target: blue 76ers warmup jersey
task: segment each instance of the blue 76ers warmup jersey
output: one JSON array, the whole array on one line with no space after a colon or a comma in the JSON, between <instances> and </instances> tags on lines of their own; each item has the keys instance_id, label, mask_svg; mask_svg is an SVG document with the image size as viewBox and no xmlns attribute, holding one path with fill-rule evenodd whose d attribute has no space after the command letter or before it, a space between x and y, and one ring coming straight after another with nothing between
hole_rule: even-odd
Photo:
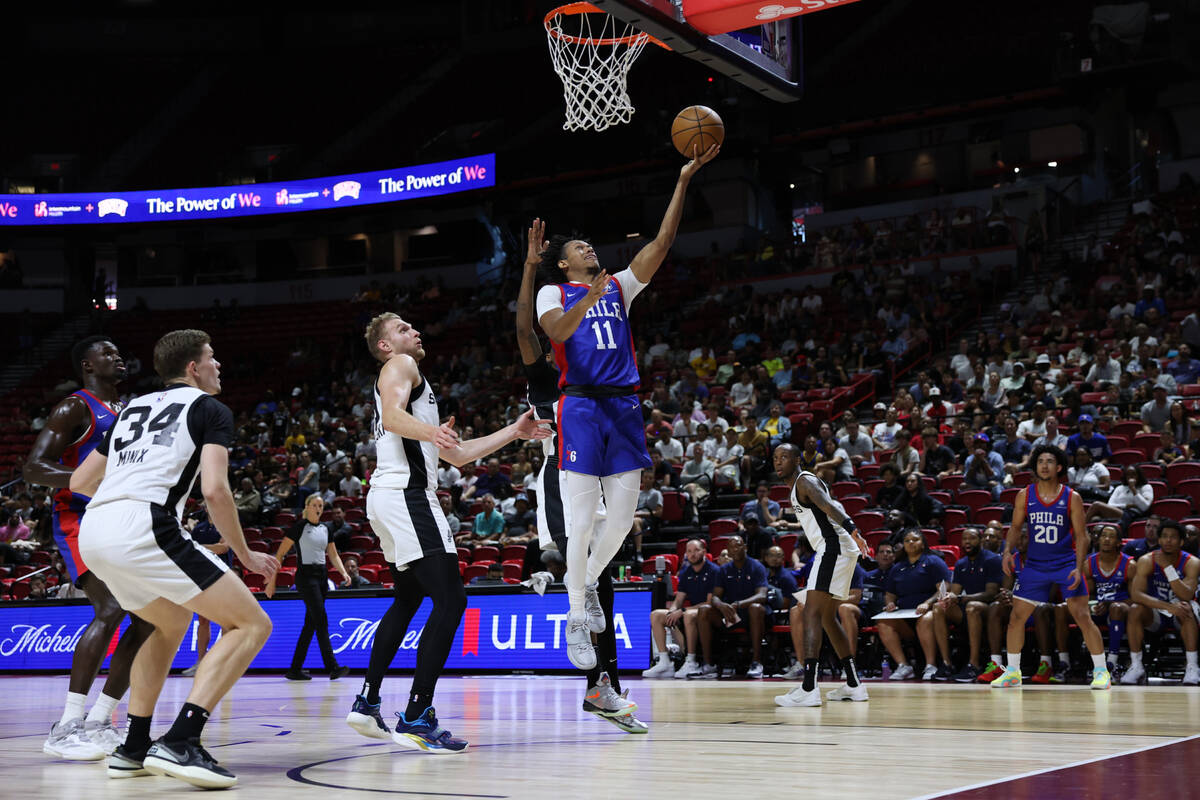
<instances>
[{"instance_id":1,"label":"blue 76ers warmup jersey","mask_svg":"<svg viewBox=\"0 0 1200 800\"><path fill-rule=\"evenodd\" d=\"M559 386L623 386L636 387L640 381L628 312L633 299L645 285L637 280L628 268L611 277L605 293L586 314L575 333L562 343L553 342L555 360L560 372ZM588 294L588 284L569 282L542 287L537 296L538 319L552 307L561 307L565 313Z\"/></svg>"},{"instance_id":2,"label":"blue 76ers warmup jersey","mask_svg":"<svg viewBox=\"0 0 1200 800\"><path fill-rule=\"evenodd\" d=\"M1071 488L1063 484L1057 497L1049 503L1043 503L1036 490L1036 485L1029 485L1027 492L1027 508L1026 523L1029 537L1026 562L1037 569L1051 571L1060 568L1073 568L1076 562L1075 544L1070 517Z\"/></svg>"}]
</instances>

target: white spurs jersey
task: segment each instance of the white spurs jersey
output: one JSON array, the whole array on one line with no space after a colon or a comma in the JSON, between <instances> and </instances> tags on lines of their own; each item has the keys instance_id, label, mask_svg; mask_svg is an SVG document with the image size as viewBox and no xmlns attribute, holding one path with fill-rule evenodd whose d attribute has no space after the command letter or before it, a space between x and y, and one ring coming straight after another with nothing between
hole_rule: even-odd
<instances>
[{"instance_id":1,"label":"white spurs jersey","mask_svg":"<svg viewBox=\"0 0 1200 800\"><path fill-rule=\"evenodd\" d=\"M228 408L214 397L189 385L177 383L135 399L124 409L97 449L108 458L105 473L99 488L89 504L89 509L116 501L130 500L159 505L179 518L199 472L201 451L205 444L218 444L227 448L233 442L233 416Z\"/></svg>"},{"instance_id":2,"label":"white spurs jersey","mask_svg":"<svg viewBox=\"0 0 1200 800\"><path fill-rule=\"evenodd\" d=\"M408 489L425 489L436 491L439 453L435 444L402 437L384 429L382 400L377 382L374 389L376 412L374 418L374 435L376 442L377 467L371 478L371 488ZM421 383L411 391L406 411L420 421L435 426L440 424L437 401L427 380L420 374Z\"/></svg>"},{"instance_id":3,"label":"white spurs jersey","mask_svg":"<svg viewBox=\"0 0 1200 800\"><path fill-rule=\"evenodd\" d=\"M805 534L814 551L820 552L831 540L837 542L840 553L845 555L860 554L859 550L853 539L838 522L834 521L817 506L798 502L795 485L793 484L790 495L790 501L792 508L803 528ZM806 471L801 471L796 480L807 476L819 482L828 494L828 487L818 476ZM836 507L841 508L840 503L830 497Z\"/></svg>"}]
</instances>

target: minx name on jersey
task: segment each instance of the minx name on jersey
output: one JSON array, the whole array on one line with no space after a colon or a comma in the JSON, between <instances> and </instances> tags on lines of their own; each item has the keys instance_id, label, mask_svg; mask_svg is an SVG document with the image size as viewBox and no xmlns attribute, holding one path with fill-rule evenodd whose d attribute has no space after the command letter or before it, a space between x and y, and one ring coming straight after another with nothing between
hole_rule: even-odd
<instances>
[{"instance_id":1,"label":"minx name on jersey","mask_svg":"<svg viewBox=\"0 0 1200 800\"><path fill-rule=\"evenodd\" d=\"M124 450L118 454L117 466L122 466L128 464L142 463L147 452L148 448L136 450Z\"/></svg>"}]
</instances>

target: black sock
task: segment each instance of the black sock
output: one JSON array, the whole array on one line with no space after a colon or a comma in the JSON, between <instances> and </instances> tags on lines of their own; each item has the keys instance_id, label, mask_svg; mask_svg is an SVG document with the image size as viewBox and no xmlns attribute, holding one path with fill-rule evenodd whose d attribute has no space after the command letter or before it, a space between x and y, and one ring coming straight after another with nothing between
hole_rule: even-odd
<instances>
[{"instance_id":1,"label":"black sock","mask_svg":"<svg viewBox=\"0 0 1200 800\"><path fill-rule=\"evenodd\" d=\"M618 674L616 659L604 660L605 673L609 676L610 682L614 690L619 695L622 691Z\"/></svg>"},{"instance_id":2,"label":"black sock","mask_svg":"<svg viewBox=\"0 0 1200 800\"><path fill-rule=\"evenodd\" d=\"M194 739L198 740L201 736L203 728L209 716L208 711L194 704L185 703L171 728L163 738L167 743L178 743Z\"/></svg>"},{"instance_id":3,"label":"black sock","mask_svg":"<svg viewBox=\"0 0 1200 800\"><path fill-rule=\"evenodd\" d=\"M369 680L364 680L363 688L361 693L366 699L367 703L373 705L377 705L381 703L380 692L381 682L372 682Z\"/></svg>"},{"instance_id":4,"label":"black sock","mask_svg":"<svg viewBox=\"0 0 1200 800\"><path fill-rule=\"evenodd\" d=\"M803 682L803 689L806 691L812 691L816 688L816 684L819 668L819 659L805 659L805 672Z\"/></svg>"},{"instance_id":5,"label":"black sock","mask_svg":"<svg viewBox=\"0 0 1200 800\"><path fill-rule=\"evenodd\" d=\"M848 657L841 659L841 664L847 685L851 688L855 688L859 686L859 680L857 675L853 657Z\"/></svg>"},{"instance_id":6,"label":"black sock","mask_svg":"<svg viewBox=\"0 0 1200 800\"><path fill-rule=\"evenodd\" d=\"M406 721L410 722L415 722L432 704L434 691L430 690L417 689L415 686L411 692L407 708L404 715Z\"/></svg>"},{"instance_id":7,"label":"black sock","mask_svg":"<svg viewBox=\"0 0 1200 800\"><path fill-rule=\"evenodd\" d=\"M589 688L599 684L603 671L599 663L597 663L597 666L586 672L587 685Z\"/></svg>"},{"instance_id":8,"label":"black sock","mask_svg":"<svg viewBox=\"0 0 1200 800\"><path fill-rule=\"evenodd\" d=\"M127 751L134 752L139 752L148 748L151 743L150 732L151 716L140 717L130 714L127 717L127 736L124 744Z\"/></svg>"}]
</instances>

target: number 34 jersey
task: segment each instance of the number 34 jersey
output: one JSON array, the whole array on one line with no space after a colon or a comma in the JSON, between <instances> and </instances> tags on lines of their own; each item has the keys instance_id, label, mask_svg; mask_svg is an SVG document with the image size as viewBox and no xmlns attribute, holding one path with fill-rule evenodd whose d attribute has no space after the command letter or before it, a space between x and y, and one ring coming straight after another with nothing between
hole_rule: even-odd
<instances>
[{"instance_id":1,"label":"number 34 jersey","mask_svg":"<svg viewBox=\"0 0 1200 800\"><path fill-rule=\"evenodd\" d=\"M1075 543L1071 527L1070 508L1072 488L1062 485L1056 499L1045 503L1038 494L1035 483L1027 488L1026 525L1028 536L1027 564L1041 570L1050 570L1062 567L1074 567L1076 562Z\"/></svg>"},{"instance_id":2,"label":"number 34 jersey","mask_svg":"<svg viewBox=\"0 0 1200 800\"><path fill-rule=\"evenodd\" d=\"M159 391L136 398L122 412L97 449L108 458L103 479L89 506L90 510L107 503L130 500L162 506L178 518L199 472L201 451L205 444L218 444L227 448L233 441L233 416L228 407L208 394L186 384L170 384Z\"/></svg>"},{"instance_id":3,"label":"number 34 jersey","mask_svg":"<svg viewBox=\"0 0 1200 800\"><path fill-rule=\"evenodd\" d=\"M576 331L563 343L553 342L555 360L561 374L559 385L608 386L636 386L640 381L628 312L633 299L646 286L627 268L610 277L605 292L593 307L588 310ZM568 282L560 284L543 286L538 292L536 309L539 321L551 308L559 308L566 312L585 298L589 290L588 284Z\"/></svg>"}]
</instances>

